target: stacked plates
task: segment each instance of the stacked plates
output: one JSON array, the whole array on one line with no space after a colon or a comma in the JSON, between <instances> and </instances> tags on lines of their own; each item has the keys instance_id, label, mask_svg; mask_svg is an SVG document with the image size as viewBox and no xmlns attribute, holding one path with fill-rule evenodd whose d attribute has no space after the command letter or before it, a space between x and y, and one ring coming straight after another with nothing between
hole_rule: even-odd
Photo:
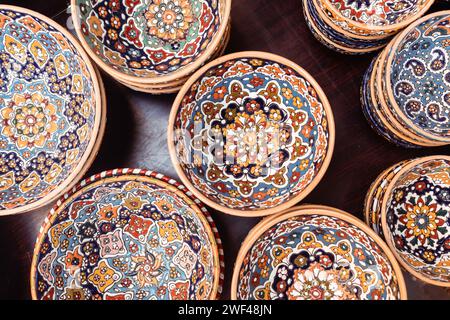
<instances>
[{"instance_id":1,"label":"stacked plates","mask_svg":"<svg viewBox=\"0 0 450 320\"><path fill-rule=\"evenodd\" d=\"M388 140L400 146L408 147L435 146L450 144L450 68L448 60L450 36L447 26L450 21L450 11L442 11L425 17L414 23L395 38L372 63L364 77L361 92L361 100L364 113L372 128Z\"/></svg>"},{"instance_id":2,"label":"stacked plates","mask_svg":"<svg viewBox=\"0 0 450 320\"><path fill-rule=\"evenodd\" d=\"M186 188L175 181L160 174L145 170L118 169L101 173L83 181L61 199L52 210L41 229L34 251L31 274L31 289L33 299L66 300L199 300L216 299L221 292L223 279L223 252L220 239L213 221L199 201L186 193Z\"/></svg>"},{"instance_id":3,"label":"stacked plates","mask_svg":"<svg viewBox=\"0 0 450 320\"><path fill-rule=\"evenodd\" d=\"M402 266L415 277L427 283L440 286L450 287L450 213L450 156L432 156L403 162L395 165L383 172L372 185L368 193L365 203L365 214L367 223L379 234L383 237Z\"/></svg>"},{"instance_id":4,"label":"stacked plates","mask_svg":"<svg viewBox=\"0 0 450 320\"><path fill-rule=\"evenodd\" d=\"M334 147L334 120L328 100L319 85L306 71L291 61L275 55L259 52L242 52L222 57L208 64L191 77L178 94L169 119L168 140L172 161L183 183L201 200L212 207L226 213L247 217L273 214L296 204L312 191L322 178L328 167Z\"/></svg>"},{"instance_id":5,"label":"stacked plates","mask_svg":"<svg viewBox=\"0 0 450 320\"><path fill-rule=\"evenodd\" d=\"M72 0L72 15L78 36L89 55L104 71L123 84L134 90L155 94L159 94L177 92L193 72L206 62L222 55L228 42L230 34L230 20L231 0L176 0L134 1L106 0L93 2L89 0Z\"/></svg>"},{"instance_id":6,"label":"stacked plates","mask_svg":"<svg viewBox=\"0 0 450 320\"><path fill-rule=\"evenodd\" d=\"M404 1L390 1L384 0L364 1L342 0L303 0L303 6L305 18L308 25L312 32L318 40L328 47L338 52L350 54L361 54L377 50L385 46L391 37L417 19L423 15L429 8L435 0Z\"/></svg>"},{"instance_id":7,"label":"stacked plates","mask_svg":"<svg viewBox=\"0 0 450 320\"><path fill-rule=\"evenodd\" d=\"M37 13L17 7L0 5L0 101L0 119L1 123L0 142L0 215L28 212L52 202L69 189L83 176L95 157L103 136L106 114L105 101L103 85L88 57L76 40L69 32L53 21Z\"/></svg>"},{"instance_id":8,"label":"stacked plates","mask_svg":"<svg viewBox=\"0 0 450 320\"><path fill-rule=\"evenodd\" d=\"M231 295L233 299L246 300L391 300L406 299L406 289L400 267L387 246L369 227L349 214L333 208L311 205L293 208L280 214L266 218L253 229L243 243L236 262L232 282Z\"/></svg>"}]
</instances>

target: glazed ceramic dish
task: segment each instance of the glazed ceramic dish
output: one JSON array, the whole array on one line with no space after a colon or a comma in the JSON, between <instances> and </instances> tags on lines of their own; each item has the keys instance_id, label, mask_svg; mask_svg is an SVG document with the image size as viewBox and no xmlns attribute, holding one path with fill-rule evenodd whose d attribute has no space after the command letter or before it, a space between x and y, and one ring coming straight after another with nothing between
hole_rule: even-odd
<instances>
[{"instance_id":1,"label":"glazed ceramic dish","mask_svg":"<svg viewBox=\"0 0 450 320\"><path fill-rule=\"evenodd\" d=\"M17 7L0 5L1 50L0 111L2 126L0 141L0 215L27 212L50 203L73 186L87 170L97 151L103 134L105 117L105 106L100 81L86 54L69 32L51 20L37 13Z\"/></svg>"},{"instance_id":2,"label":"glazed ceramic dish","mask_svg":"<svg viewBox=\"0 0 450 320\"><path fill-rule=\"evenodd\" d=\"M378 233L382 235L402 266L415 277L427 283L450 288L450 231L448 223L450 216L450 156L431 156L401 163L388 170L377 179L374 186L378 192L370 191L366 201L366 206L374 209L370 215L370 224Z\"/></svg>"},{"instance_id":3,"label":"glazed ceramic dish","mask_svg":"<svg viewBox=\"0 0 450 320\"><path fill-rule=\"evenodd\" d=\"M257 52L242 52L217 59L200 70L188 81L177 96L169 119L168 140L172 161L184 184L201 200L214 208L227 213L244 216L258 216L271 214L290 207L305 197L318 183L327 169L334 148L334 122L329 102L319 86L309 74L291 61L272 54Z\"/></svg>"},{"instance_id":4,"label":"glazed ceramic dish","mask_svg":"<svg viewBox=\"0 0 450 320\"><path fill-rule=\"evenodd\" d=\"M187 195L185 187L160 174L144 170L118 169L101 173L83 181L61 199L52 210L42 227L36 243L31 270L31 290L33 299L68 300L193 300L216 299L222 290L223 253L215 225L207 211L196 198Z\"/></svg>"},{"instance_id":5,"label":"glazed ceramic dish","mask_svg":"<svg viewBox=\"0 0 450 320\"><path fill-rule=\"evenodd\" d=\"M166 83L185 77L194 71L208 60L216 49L223 38L230 17L231 0L197 0L193 1L183 0L151 0L139 1L127 0L123 1L115 0L107 0L92 2L88 0L72 0L72 15L75 23L77 34L93 60L104 70L111 75L126 82L152 85L162 83Z\"/></svg>"},{"instance_id":6,"label":"glazed ceramic dish","mask_svg":"<svg viewBox=\"0 0 450 320\"><path fill-rule=\"evenodd\" d=\"M245 300L391 300L406 299L406 288L399 265L386 245L373 231L360 221L349 214L336 209L320 206L309 205L290 209L282 213L265 219L253 229L243 243L238 255L234 270L231 291L232 299Z\"/></svg>"}]
</instances>

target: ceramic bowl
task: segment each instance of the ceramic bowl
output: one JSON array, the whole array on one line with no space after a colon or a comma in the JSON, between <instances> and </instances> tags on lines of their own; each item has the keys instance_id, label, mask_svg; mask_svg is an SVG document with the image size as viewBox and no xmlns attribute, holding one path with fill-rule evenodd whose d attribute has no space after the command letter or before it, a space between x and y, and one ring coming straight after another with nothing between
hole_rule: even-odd
<instances>
[{"instance_id":1,"label":"ceramic bowl","mask_svg":"<svg viewBox=\"0 0 450 320\"><path fill-rule=\"evenodd\" d=\"M186 188L175 181L160 174L145 170L118 169L101 173L83 181L61 199L52 210L42 227L35 246L31 274L31 290L33 299L68 300L91 300L95 299L112 300L200 300L217 298L222 289L223 269L223 252L217 230L207 211L196 198L187 195Z\"/></svg>"},{"instance_id":2,"label":"ceramic bowl","mask_svg":"<svg viewBox=\"0 0 450 320\"><path fill-rule=\"evenodd\" d=\"M415 277L427 283L440 286L450 287L450 227L448 222L450 218L450 156L433 156L431 157L421 158L411 162L399 171L386 188L385 195L382 200L381 209L381 225L377 227L382 229L386 241L403 267Z\"/></svg>"},{"instance_id":3,"label":"ceramic bowl","mask_svg":"<svg viewBox=\"0 0 450 320\"><path fill-rule=\"evenodd\" d=\"M187 76L198 68L208 60L222 39L230 17L231 0L146 0L142 1L126 0L109 0L92 2L88 0L72 0L72 14L78 35L83 45L93 60L107 73L126 82L146 84L166 83Z\"/></svg>"},{"instance_id":4,"label":"ceramic bowl","mask_svg":"<svg viewBox=\"0 0 450 320\"><path fill-rule=\"evenodd\" d=\"M241 52L217 59L201 69L186 83L175 100L169 120L168 137L169 148L173 164L185 185L201 200L212 207L226 213L243 216L259 216L271 214L290 207L305 197L318 183L327 169L334 148L334 122L329 102L320 87L306 71L292 62L279 56L260 52Z\"/></svg>"},{"instance_id":5,"label":"ceramic bowl","mask_svg":"<svg viewBox=\"0 0 450 320\"><path fill-rule=\"evenodd\" d=\"M243 243L238 255L233 275L231 294L233 299L245 300L389 300L406 299L406 288L399 265L385 243L366 225L349 214L333 208L311 205L294 208L274 216L266 218L253 229Z\"/></svg>"},{"instance_id":6,"label":"ceramic bowl","mask_svg":"<svg viewBox=\"0 0 450 320\"><path fill-rule=\"evenodd\" d=\"M37 13L19 7L0 5L0 27L2 31L0 38L1 55L0 86L0 114L2 125L0 136L0 215L23 213L44 206L57 198L76 183L86 171L94 158L102 139L106 114L101 82L87 55L69 32L51 20Z\"/></svg>"}]
</instances>

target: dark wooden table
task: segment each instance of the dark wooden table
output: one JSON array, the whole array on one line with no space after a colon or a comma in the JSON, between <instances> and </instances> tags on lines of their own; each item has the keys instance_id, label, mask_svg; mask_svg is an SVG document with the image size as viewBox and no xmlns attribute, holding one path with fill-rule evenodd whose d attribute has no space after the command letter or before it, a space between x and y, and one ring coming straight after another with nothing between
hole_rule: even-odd
<instances>
[{"instance_id":1,"label":"dark wooden table","mask_svg":"<svg viewBox=\"0 0 450 320\"><path fill-rule=\"evenodd\" d=\"M393 164L405 159L435 154L450 154L450 147L418 150L407 150L393 146L378 136L369 128L360 109L359 88L363 73L368 66L373 55L359 56L346 56L330 51L315 40L306 25L302 13L300 0L234 0L232 8L232 29L231 40L226 53L249 50L265 51L281 55L294 61L312 74L322 87L330 100L336 121L336 146L332 162L323 180L304 202L328 205L348 211L361 218L364 197L369 186L381 171ZM126 167L151 169L172 177L177 178L170 161L166 139L166 130L170 108L176 95L156 96L130 91L103 73L108 101L108 109L106 134L99 154L88 175L108 169ZM38 230L49 208L45 208L37 211L15 216L0 217L0 299L30 299L29 275L33 249ZM233 217L211 210L224 244L226 263L224 298L228 298L234 261L242 241L248 232L259 220ZM2 3L23 6L48 16L71 29L71 23L67 0L1 0ZM405 273L410 299L450 299L450 293L443 288L428 286L413 280ZM434 4L432 11L450 9L450 4Z\"/></svg>"}]
</instances>

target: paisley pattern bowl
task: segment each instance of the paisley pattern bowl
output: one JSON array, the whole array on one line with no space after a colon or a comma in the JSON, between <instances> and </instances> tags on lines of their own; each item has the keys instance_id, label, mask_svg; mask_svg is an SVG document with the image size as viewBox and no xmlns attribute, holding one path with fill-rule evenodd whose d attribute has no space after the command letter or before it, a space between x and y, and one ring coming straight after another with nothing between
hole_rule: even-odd
<instances>
[{"instance_id":1,"label":"paisley pattern bowl","mask_svg":"<svg viewBox=\"0 0 450 320\"><path fill-rule=\"evenodd\" d=\"M232 298L242 300L389 300L406 299L406 289L400 267L386 245L372 230L351 215L332 208L311 205L295 208L264 220L252 230L242 245L235 266L232 283Z\"/></svg>"},{"instance_id":2,"label":"paisley pattern bowl","mask_svg":"<svg viewBox=\"0 0 450 320\"><path fill-rule=\"evenodd\" d=\"M87 169L99 145L102 136L104 113L99 82L96 72L83 50L68 32L51 20L37 13L17 7L0 5L0 120L2 124L0 135L0 215L26 212L49 203L70 188Z\"/></svg>"},{"instance_id":3,"label":"paisley pattern bowl","mask_svg":"<svg viewBox=\"0 0 450 320\"><path fill-rule=\"evenodd\" d=\"M221 293L223 274L223 260L221 242L214 223L206 210L196 198L187 195L185 187L159 173L143 170L119 169L101 173L83 181L71 193L64 196L50 213L42 228L35 247L31 275L32 295L34 299L67 300L195 300L214 299Z\"/></svg>"},{"instance_id":4,"label":"paisley pattern bowl","mask_svg":"<svg viewBox=\"0 0 450 320\"><path fill-rule=\"evenodd\" d=\"M286 59L274 55L257 52L242 52L217 59L198 71L181 90L174 104L169 122L169 147L174 165L183 182L199 198L207 204L226 213L245 216L256 216L270 214L293 205L307 195L317 184L328 167L334 145L334 125L332 113L327 99L319 86L303 69Z\"/></svg>"},{"instance_id":5,"label":"paisley pattern bowl","mask_svg":"<svg viewBox=\"0 0 450 320\"><path fill-rule=\"evenodd\" d=\"M230 13L231 0L103 0L99 1L81 0L72 0L72 16L76 26L77 34L93 60L108 73L128 82L148 84L173 81L188 75L206 61L217 47L225 32Z\"/></svg>"}]
</instances>

